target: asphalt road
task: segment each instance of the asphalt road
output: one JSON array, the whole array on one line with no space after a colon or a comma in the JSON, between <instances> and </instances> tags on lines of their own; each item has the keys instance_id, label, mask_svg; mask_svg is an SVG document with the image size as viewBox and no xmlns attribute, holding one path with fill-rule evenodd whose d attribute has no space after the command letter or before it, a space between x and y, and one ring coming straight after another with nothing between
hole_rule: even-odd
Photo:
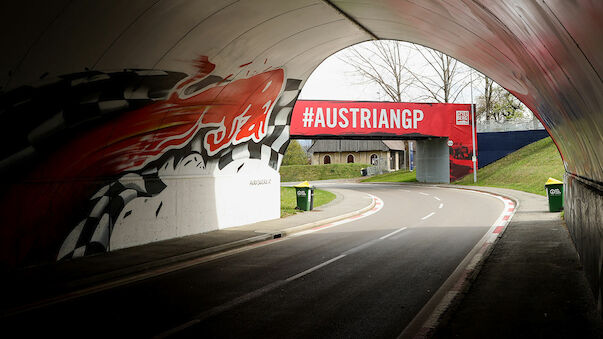
<instances>
[{"instance_id":1,"label":"asphalt road","mask_svg":"<svg viewBox=\"0 0 603 339\"><path fill-rule=\"evenodd\" d=\"M503 209L503 203L494 197L463 190L418 186L337 184L332 186L362 190L379 197L384 203L380 211L370 216L308 234L289 237L250 250L156 277L28 312L2 321L3 332L26 336L58 334L64 337L79 336L90 337L123 336L146 337L158 335L184 337L337 337L396 338L496 220Z\"/></svg>"}]
</instances>

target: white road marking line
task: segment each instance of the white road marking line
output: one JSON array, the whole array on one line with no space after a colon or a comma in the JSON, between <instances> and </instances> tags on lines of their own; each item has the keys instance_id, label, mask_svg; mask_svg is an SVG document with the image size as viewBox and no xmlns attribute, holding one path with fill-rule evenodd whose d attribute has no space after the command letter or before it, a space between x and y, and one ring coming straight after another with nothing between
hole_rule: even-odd
<instances>
[{"instance_id":1,"label":"white road marking line","mask_svg":"<svg viewBox=\"0 0 603 339\"><path fill-rule=\"evenodd\" d=\"M194 318L187 322L156 335L152 338L162 338L171 337L175 334L195 325L210 317L211 317L229 310L239 305L243 304L263 295L287 283L285 280L278 280L263 287L243 295L221 305L212 308L195 316Z\"/></svg>"},{"instance_id":2,"label":"white road marking line","mask_svg":"<svg viewBox=\"0 0 603 339\"><path fill-rule=\"evenodd\" d=\"M390 233L379 238L381 240L383 240L393 235L405 230L406 228L407 230L407 227L403 227L399 229Z\"/></svg>"},{"instance_id":3,"label":"white road marking line","mask_svg":"<svg viewBox=\"0 0 603 339\"><path fill-rule=\"evenodd\" d=\"M441 199L440 198L436 196L436 197L433 198L437 200L437 201L441 201Z\"/></svg>"},{"instance_id":4,"label":"white road marking line","mask_svg":"<svg viewBox=\"0 0 603 339\"><path fill-rule=\"evenodd\" d=\"M419 192L419 194L426 196L429 196L429 194L423 192Z\"/></svg>"},{"instance_id":5,"label":"white road marking line","mask_svg":"<svg viewBox=\"0 0 603 339\"><path fill-rule=\"evenodd\" d=\"M375 201L375 205L374 208L361 214L357 215L341 220L328 224L326 224L330 226L319 226L303 231L292 234L287 237L293 238L305 235L324 230L347 223L361 219L376 213L380 211L384 206L384 202L379 197L369 194Z\"/></svg>"},{"instance_id":6,"label":"white road marking line","mask_svg":"<svg viewBox=\"0 0 603 339\"><path fill-rule=\"evenodd\" d=\"M427 215L420 219L425 220L427 219L435 214L435 212L431 212L431 213Z\"/></svg>"},{"instance_id":7,"label":"white road marking line","mask_svg":"<svg viewBox=\"0 0 603 339\"><path fill-rule=\"evenodd\" d=\"M338 256L314 266L310 268L283 280L278 280L261 288L243 295L223 304L210 309L197 315L187 322L156 335L155 338L164 338L173 335L199 323L205 319L229 310L238 305L248 302L288 283L311 273L339 260L349 255L357 252L408 228L406 226L378 238L367 242L344 252Z\"/></svg>"},{"instance_id":8,"label":"white road marking line","mask_svg":"<svg viewBox=\"0 0 603 339\"><path fill-rule=\"evenodd\" d=\"M443 208L444 204L442 203L441 202L438 208L440 209Z\"/></svg>"},{"instance_id":9,"label":"white road marking line","mask_svg":"<svg viewBox=\"0 0 603 339\"><path fill-rule=\"evenodd\" d=\"M472 190L469 191L494 197L503 202L504 206L503 211L498 218L490 228L467 255L431 298L397 338L410 338L423 337L419 333L427 333L435 328L440 320L439 317L445 309L449 307L450 303L466 283L466 277L470 275L483 257L483 255L499 236L503 230L497 230L501 227L506 227L510 221L518 207L519 201L516 207L514 202L508 199L494 194ZM504 220L505 215L509 216L508 220Z\"/></svg>"},{"instance_id":10,"label":"white road marking line","mask_svg":"<svg viewBox=\"0 0 603 339\"><path fill-rule=\"evenodd\" d=\"M343 254L329 260L315 266L300 273L290 277L285 280L288 282L295 280L308 274L323 267L328 265L336 261L345 257L347 255Z\"/></svg>"}]
</instances>

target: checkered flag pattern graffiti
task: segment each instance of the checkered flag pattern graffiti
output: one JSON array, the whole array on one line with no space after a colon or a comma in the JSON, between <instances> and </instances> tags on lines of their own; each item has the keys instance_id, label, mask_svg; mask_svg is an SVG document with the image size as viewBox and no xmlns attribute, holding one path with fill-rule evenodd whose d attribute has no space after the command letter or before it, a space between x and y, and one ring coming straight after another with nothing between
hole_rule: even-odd
<instances>
[{"instance_id":1,"label":"checkered flag pattern graffiti","mask_svg":"<svg viewBox=\"0 0 603 339\"><path fill-rule=\"evenodd\" d=\"M159 193L165 188L165 184L159 179L157 169L142 175L134 173L126 174L116 181L103 187L89 200L89 215L77 225L66 238L57 256L57 260L72 258L110 250L110 237L117 218L129 202L138 197L150 197Z\"/></svg>"},{"instance_id":2,"label":"checkered flag pattern graffiti","mask_svg":"<svg viewBox=\"0 0 603 339\"><path fill-rule=\"evenodd\" d=\"M102 187L89 201L89 215L77 225L65 239L57 257L58 260L73 258L100 252L110 251L110 240L116 221L128 203L136 198L143 197L151 197L161 193L166 186L159 176L158 167L163 162L159 159L147 165L140 174L133 172L126 174L116 181ZM260 159L276 170L279 166L289 142L289 125L293 108L299 92L300 80L294 80L288 79L284 91L275 105L269 120L267 136L259 143L249 142L234 147L228 153L212 161L217 161L220 170L235 159ZM171 155L174 163L178 163L184 156L192 151L188 145ZM129 212L125 212L124 217L127 217Z\"/></svg>"},{"instance_id":3,"label":"checkered flag pattern graffiti","mask_svg":"<svg viewBox=\"0 0 603 339\"><path fill-rule=\"evenodd\" d=\"M284 154L289 143L289 126L294 105L300 92L301 80L297 79L287 79L284 90L273 108L269 121L267 136L259 143L250 142L236 146L219 158L218 166L221 170L234 160L247 158L252 159L260 159L273 169L278 170Z\"/></svg>"},{"instance_id":4,"label":"checkered flag pattern graffiti","mask_svg":"<svg viewBox=\"0 0 603 339\"><path fill-rule=\"evenodd\" d=\"M0 141L4 145L0 153L0 158L4 159L0 164L0 173L4 175L15 173L39 156L40 151L46 150L59 143L67 135L74 134L88 127L97 125L124 112L130 111L147 105L155 101L165 99L174 85L186 76L184 73L168 72L157 70L125 70L116 72L91 71L65 75L48 80L43 85L22 87L3 94L0 103L0 115L3 125L12 127L8 132L0 135Z\"/></svg>"}]
</instances>

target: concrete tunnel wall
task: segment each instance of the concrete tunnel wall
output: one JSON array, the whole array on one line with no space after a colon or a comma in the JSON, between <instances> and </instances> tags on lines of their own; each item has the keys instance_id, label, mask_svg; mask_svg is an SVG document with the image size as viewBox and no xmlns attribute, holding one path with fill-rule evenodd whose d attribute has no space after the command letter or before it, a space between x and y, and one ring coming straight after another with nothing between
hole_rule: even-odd
<instances>
[{"instance_id":1,"label":"concrete tunnel wall","mask_svg":"<svg viewBox=\"0 0 603 339\"><path fill-rule=\"evenodd\" d=\"M603 46L597 33L603 31L603 2L590 0L525 2L473 0L411 2L379 0L333 1L302 0L208 1L154 1L148 0L83 2L34 0L27 2L7 1L2 4L0 26L3 51L0 61L0 118L4 129L0 166L3 182L0 198L0 260L5 269L88 254L278 216L278 168L288 141L289 116L299 90L314 68L333 52L368 39L396 39L418 43L444 52L483 72L516 95L537 114L557 144L567 172L567 223L589 275L600 277L603 225L590 209L576 209L578 200L599 208L603 173L603 84ZM591 279L596 299L601 296L598 279Z\"/></svg>"}]
</instances>

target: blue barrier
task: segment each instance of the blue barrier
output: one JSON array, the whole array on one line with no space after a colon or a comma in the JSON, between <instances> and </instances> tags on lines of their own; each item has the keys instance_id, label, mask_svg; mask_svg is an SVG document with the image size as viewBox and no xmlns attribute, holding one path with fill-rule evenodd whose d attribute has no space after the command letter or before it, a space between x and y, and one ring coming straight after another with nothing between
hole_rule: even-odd
<instances>
[{"instance_id":1,"label":"blue barrier","mask_svg":"<svg viewBox=\"0 0 603 339\"><path fill-rule=\"evenodd\" d=\"M478 167L481 168L529 144L549 136L546 130L527 130L525 131L493 132L477 133L478 151Z\"/></svg>"}]
</instances>

